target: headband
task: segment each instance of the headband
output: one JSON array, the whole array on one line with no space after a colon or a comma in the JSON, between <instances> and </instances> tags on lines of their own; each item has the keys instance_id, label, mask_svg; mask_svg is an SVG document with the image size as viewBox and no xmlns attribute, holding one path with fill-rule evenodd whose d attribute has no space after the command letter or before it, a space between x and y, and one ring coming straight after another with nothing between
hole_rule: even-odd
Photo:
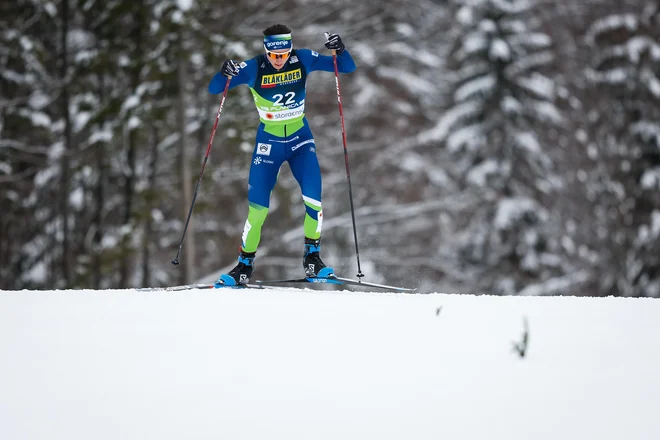
<instances>
[{"instance_id":1,"label":"headband","mask_svg":"<svg viewBox=\"0 0 660 440\"><path fill-rule=\"evenodd\" d=\"M287 34L270 35L264 37L264 45L265 49L269 51L283 49L292 49L292 38L290 33Z\"/></svg>"}]
</instances>

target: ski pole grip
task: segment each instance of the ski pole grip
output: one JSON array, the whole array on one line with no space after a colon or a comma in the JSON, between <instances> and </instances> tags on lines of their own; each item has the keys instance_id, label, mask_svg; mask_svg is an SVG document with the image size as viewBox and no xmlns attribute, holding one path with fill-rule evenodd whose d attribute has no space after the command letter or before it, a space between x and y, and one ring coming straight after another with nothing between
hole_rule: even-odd
<instances>
[{"instance_id":1,"label":"ski pole grip","mask_svg":"<svg viewBox=\"0 0 660 440\"><path fill-rule=\"evenodd\" d=\"M328 32L324 32L325 40L326 38L326 44L329 40L329 34ZM336 50L332 49L331 52L333 56L336 55Z\"/></svg>"}]
</instances>

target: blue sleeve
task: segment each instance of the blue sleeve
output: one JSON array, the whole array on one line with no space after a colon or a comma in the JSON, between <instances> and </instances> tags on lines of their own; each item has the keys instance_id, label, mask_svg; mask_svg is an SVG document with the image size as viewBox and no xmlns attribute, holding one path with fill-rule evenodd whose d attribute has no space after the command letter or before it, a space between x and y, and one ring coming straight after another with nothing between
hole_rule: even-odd
<instances>
[{"instance_id":1,"label":"blue sleeve","mask_svg":"<svg viewBox=\"0 0 660 440\"><path fill-rule=\"evenodd\" d=\"M257 62L254 58L247 61L240 63L239 74L231 79L229 90L230 90L239 85L246 84L253 86L254 81L256 80L257 72ZM208 86L208 91L212 94L219 94L223 92L226 85L227 78L219 72L213 77Z\"/></svg>"},{"instance_id":2,"label":"blue sleeve","mask_svg":"<svg viewBox=\"0 0 660 440\"><path fill-rule=\"evenodd\" d=\"M300 49L295 52L305 67L308 73L316 70L334 72L334 63L332 55L324 55L309 49ZM337 65L339 73L351 73L356 69L356 65L349 51L345 49L341 54L337 54Z\"/></svg>"}]
</instances>

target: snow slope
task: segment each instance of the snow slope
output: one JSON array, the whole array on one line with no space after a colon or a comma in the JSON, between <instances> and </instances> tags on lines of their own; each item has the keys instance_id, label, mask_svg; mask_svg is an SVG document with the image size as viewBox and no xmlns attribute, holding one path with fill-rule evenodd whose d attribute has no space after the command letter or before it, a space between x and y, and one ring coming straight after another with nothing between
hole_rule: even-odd
<instances>
[{"instance_id":1,"label":"snow slope","mask_svg":"<svg viewBox=\"0 0 660 440\"><path fill-rule=\"evenodd\" d=\"M200 290L184 292L88 291L0 291L0 440L287 439L500 439L513 440L600 439L660 439L660 340L660 299L636 299L553 297L497 297L435 294L415 295L291 289L269 290ZM521 342L525 317L530 325L528 355L521 359L512 349L513 342Z\"/></svg>"}]
</instances>

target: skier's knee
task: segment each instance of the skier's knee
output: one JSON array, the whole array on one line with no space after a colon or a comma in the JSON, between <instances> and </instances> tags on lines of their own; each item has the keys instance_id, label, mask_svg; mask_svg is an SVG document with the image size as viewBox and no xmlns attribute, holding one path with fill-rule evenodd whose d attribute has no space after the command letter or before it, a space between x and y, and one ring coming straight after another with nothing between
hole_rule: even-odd
<instances>
[{"instance_id":1,"label":"skier's knee","mask_svg":"<svg viewBox=\"0 0 660 440\"><path fill-rule=\"evenodd\" d=\"M248 220L251 226L260 228L263 224L268 214L268 208L263 206L251 203L249 206L248 215Z\"/></svg>"}]
</instances>

